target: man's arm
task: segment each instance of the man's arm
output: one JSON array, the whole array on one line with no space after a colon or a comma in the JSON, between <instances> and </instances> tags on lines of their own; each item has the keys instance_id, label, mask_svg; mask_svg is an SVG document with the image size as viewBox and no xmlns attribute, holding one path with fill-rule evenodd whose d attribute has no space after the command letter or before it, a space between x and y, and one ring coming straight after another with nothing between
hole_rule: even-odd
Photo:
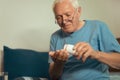
<instances>
[{"instance_id":1,"label":"man's arm","mask_svg":"<svg viewBox=\"0 0 120 80\"><path fill-rule=\"evenodd\" d=\"M74 48L74 51L75 49L77 54L74 54L77 59L83 58L82 59L82 61L85 62L88 57L90 57L104 63L108 65L113 68L120 69L120 54L118 53L111 52L111 53L102 52L94 50L89 43L84 42L80 42L76 44Z\"/></svg>"},{"instance_id":2,"label":"man's arm","mask_svg":"<svg viewBox=\"0 0 120 80\"><path fill-rule=\"evenodd\" d=\"M49 54L51 57L53 61L53 62L50 63L49 72L50 76L52 80L58 80L62 74L65 62L68 60L69 53L65 50L61 49L63 50L58 50L54 52L50 51L52 52L49 52Z\"/></svg>"},{"instance_id":3,"label":"man's arm","mask_svg":"<svg viewBox=\"0 0 120 80\"><path fill-rule=\"evenodd\" d=\"M99 61L109 65L109 66L113 68L120 69L120 54L118 53L108 53L110 54L102 52L98 52L98 55L96 57L97 61L98 59Z\"/></svg>"},{"instance_id":4,"label":"man's arm","mask_svg":"<svg viewBox=\"0 0 120 80\"><path fill-rule=\"evenodd\" d=\"M50 62L50 66L49 70L50 76L52 80L58 80L62 73L64 64L59 64L52 62L51 64Z\"/></svg>"}]
</instances>

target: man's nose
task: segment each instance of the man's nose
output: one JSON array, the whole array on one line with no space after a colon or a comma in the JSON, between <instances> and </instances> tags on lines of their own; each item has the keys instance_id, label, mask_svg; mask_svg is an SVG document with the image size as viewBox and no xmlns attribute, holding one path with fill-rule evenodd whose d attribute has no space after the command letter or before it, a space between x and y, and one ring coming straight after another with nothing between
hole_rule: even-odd
<instances>
[{"instance_id":1,"label":"man's nose","mask_svg":"<svg viewBox=\"0 0 120 80\"><path fill-rule=\"evenodd\" d=\"M68 21L68 17L67 16L63 16L63 21L62 19L63 23L69 22Z\"/></svg>"}]
</instances>

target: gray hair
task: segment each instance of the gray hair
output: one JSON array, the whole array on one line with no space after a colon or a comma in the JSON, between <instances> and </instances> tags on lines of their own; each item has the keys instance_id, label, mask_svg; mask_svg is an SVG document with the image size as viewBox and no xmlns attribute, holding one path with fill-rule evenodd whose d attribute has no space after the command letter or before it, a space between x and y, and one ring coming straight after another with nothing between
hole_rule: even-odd
<instances>
[{"instance_id":1,"label":"gray hair","mask_svg":"<svg viewBox=\"0 0 120 80\"><path fill-rule=\"evenodd\" d=\"M74 8L79 8L80 6L78 2L78 0L69 0L71 4L72 4ZM56 3L59 3L65 0L54 0L53 6L53 10L54 8Z\"/></svg>"}]
</instances>

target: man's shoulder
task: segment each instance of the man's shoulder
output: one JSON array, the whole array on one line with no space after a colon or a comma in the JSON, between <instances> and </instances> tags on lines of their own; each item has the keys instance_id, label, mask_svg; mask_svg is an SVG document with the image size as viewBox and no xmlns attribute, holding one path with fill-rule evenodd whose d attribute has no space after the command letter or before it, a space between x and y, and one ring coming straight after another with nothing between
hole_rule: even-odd
<instances>
[{"instance_id":1,"label":"man's shoulder","mask_svg":"<svg viewBox=\"0 0 120 80\"><path fill-rule=\"evenodd\" d=\"M90 23L99 24L105 24L105 22L100 20L84 20Z\"/></svg>"},{"instance_id":2,"label":"man's shoulder","mask_svg":"<svg viewBox=\"0 0 120 80\"><path fill-rule=\"evenodd\" d=\"M86 20L87 24L92 26L93 28L93 26L97 28L103 28L107 27L107 25L104 21L98 20Z\"/></svg>"},{"instance_id":3,"label":"man's shoulder","mask_svg":"<svg viewBox=\"0 0 120 80\"><path fill-rule=\"evenodd\" d=\"M52 32L52 36L59 36L61 33L61 29L56 30L53 34Z\"/></svg>"}]
</instances>

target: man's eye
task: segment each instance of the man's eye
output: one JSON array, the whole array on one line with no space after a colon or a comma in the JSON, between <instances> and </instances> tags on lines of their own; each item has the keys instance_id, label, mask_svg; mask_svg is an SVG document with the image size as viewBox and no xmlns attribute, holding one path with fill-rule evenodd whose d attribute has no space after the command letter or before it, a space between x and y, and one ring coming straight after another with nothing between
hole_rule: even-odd
<instances>
[{"instance_id":1,"label":"man's eye","mask_svg":"<svg viewBox=\"0 0 120 80\"><path fill-rule=\"evenodd\" d=\"M58 20L62 18L59 16L55 18Z\"/></svg>"},{"instance_id":2,"label":"man's eye","mask_svg":"<svg viewBox=\"0 0 120 80\"><path fill-rule=\"evenodd\" d=\"M66 14L67 17L70 17L72 15L70 14Z\"/></svg>"}]
</instances>

